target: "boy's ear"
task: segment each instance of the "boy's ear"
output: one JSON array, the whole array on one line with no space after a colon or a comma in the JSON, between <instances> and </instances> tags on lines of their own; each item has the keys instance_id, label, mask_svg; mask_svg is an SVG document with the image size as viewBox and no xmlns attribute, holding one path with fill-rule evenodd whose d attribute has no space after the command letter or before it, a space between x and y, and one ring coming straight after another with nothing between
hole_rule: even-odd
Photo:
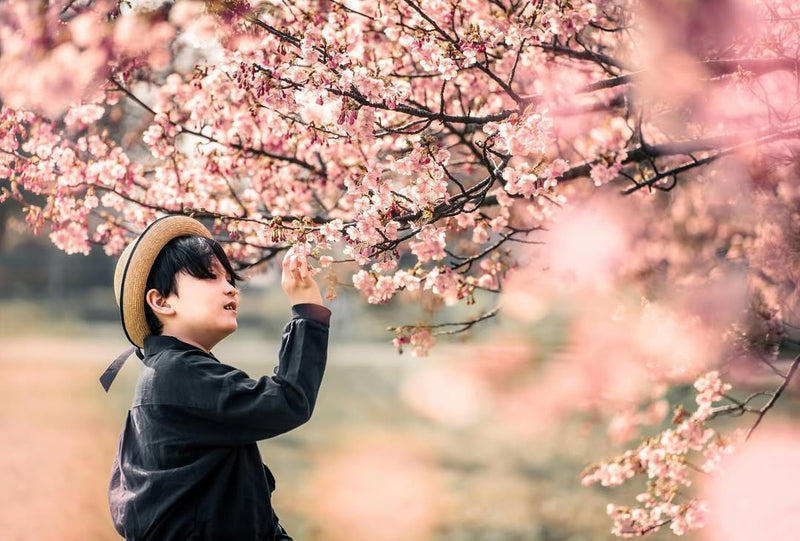
<instances>
[{"instance_id":1,"label":"boy's ear","mask_svg":"<svg viewBox=\"0 0 800 541\"><path fill-rule=\"evenodd\" d=\"M148 304L155 314L160 315L171 315L175 313L175 310L171 307L166 298L155 289L151 289L146 292L145 299Z\"/></svg>"}]
</instances>

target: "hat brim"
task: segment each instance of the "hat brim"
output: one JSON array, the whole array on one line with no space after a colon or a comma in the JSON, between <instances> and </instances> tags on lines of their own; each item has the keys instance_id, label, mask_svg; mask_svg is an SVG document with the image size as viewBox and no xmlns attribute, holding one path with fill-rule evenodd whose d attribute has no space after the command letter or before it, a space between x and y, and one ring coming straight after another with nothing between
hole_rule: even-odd
<instances>
[{"instance_id":1,"label":"hat brim","mask_svg":"<svg viewBox=\"0 0 800 541\"><path fill-rule=\"evenodd\" d=\"M134 345L142 349L144 339L151 334L145 315L145 297L147 280L156 258L166 244L177 237L195 235L213 238L208 229L198 221L186 216L171 215L157 219L148 226L141 235L124 250L116 266L114 280L114 289L117 303L120 309L122 326L127 339Z\"/></svg>"}]
</instances>

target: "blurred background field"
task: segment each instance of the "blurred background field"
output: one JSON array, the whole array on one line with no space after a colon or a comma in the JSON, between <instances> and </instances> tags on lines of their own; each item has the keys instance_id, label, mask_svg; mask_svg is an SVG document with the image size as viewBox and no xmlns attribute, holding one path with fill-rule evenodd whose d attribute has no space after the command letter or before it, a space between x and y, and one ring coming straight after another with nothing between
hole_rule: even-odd
<instances>
[{"instance_id":1,"label":"blurred background field","mask_svg":"<svg viewBox=\"0 0 800 541\"><path fill-rule=\"evenodd\" d=\"M501 430L495 417L486 416L486 390L460 378L461 369L490 380L502 377L505 364L529 363L533 344L540 350L558 349L564 329L553 317L531 329L493 322L465 339L440 343L427 359L397 354L386 325L420 318L419 305L369 307L344 293L330 304L334 311L329 366L315 415L306 426L262 444L262 453L279 481L274 503L283 521L298 540L348 539L585 541L611 539L605 508L610 492L597 487L581 487L579 476L586 463L614 455L601 426L586 416L570 416L552 425L536 408L510 410L505 420L525 429L521 432ZM115 540L106 505L106 486L116 444L138 371L138 360L132 356L107 396L96 379L108 363L127 347L118 325L111 284L114 261L98 252L89 257L66 255L49 246L45 240L27 234L8 236L0 254L0 461L0 537L5 540ZM268 273L245 288L240 330L217 347L216 355L255 376L272 371L288 307ZM652 539L671 537L664 531Z\"/></svg>"},{"instance_id":2,"label":"blurred background field","mask_svg":"<svg viewBox=\"0 0 800 541\"><path fill-rule=\"evenodd\" d=\"M489 427L478 425L455 429L428 422L411 412L399 393L420 364L469 352L445 346L430 359L420 360L399 356L389 345L376 343L333 343L324 386L313 420L302 428L262 444L262 454L278 478L275 506L296 539L343 539L330 531L332 524L346 529L352 516L378 516L377 524L404 532L402 521L416 522L417 539L478 540L588 540L609 538L602 493L580 486L579 475L587 458L602 456L600 436L593 441L577 422L542 435L541 441L519 445L494 438ZM3 476L0 497L0 530L6 540L115 540L106 506L105 490L118 432L123 422L138 368L136 358L130 360L107 396L100 387L96 378L125 345L114 328L70 326L70 331L40 329L22 334L4 334L0 365L0 465ZM229 338L216 354L255 375L272 367L278 345L261 337L242 335ZM376 533L375 539L395 539L390 531Z\"/></svg>"}]
</instances>

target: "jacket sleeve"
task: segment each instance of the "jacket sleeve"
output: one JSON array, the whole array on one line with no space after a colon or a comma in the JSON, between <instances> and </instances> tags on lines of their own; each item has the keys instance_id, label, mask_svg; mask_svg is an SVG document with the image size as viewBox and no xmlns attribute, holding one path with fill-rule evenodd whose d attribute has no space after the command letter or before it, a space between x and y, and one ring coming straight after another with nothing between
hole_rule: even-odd
<instances>
[{"instance_id":1,"label":"jacket sleeve","mask_svg":"<svg viewBox=\"0 0 800 541\"><path fill-rule=\"evenodd\" d=\"M216 394L216 399L208 407L190 408L173 414L187 416L185 429L193 431L191 439L199 444L216 445L230 445L245 444L272 437L294 429L309 420L313 412L326 364L330 311L322 306L310 304L300 304L292 307L293 317L284 329L279 355L279 363L274 375L252 379L243 371L209 359L197 367L203 374L193 382L199 385L195 392Z\"/></svg>"}]
</instances>

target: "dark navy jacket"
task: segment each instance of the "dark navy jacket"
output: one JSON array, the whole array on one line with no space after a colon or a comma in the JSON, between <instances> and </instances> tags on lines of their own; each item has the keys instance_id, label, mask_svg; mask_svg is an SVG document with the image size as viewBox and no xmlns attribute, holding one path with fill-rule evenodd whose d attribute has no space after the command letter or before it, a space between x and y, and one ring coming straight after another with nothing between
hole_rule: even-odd
<instances>
[{"instance_id":1,"label":"dark navy jacket","mask_svg":"<svg viewBox=\"0 0 800 541\"><path fill-rule=\"evenodd\" d=\"M256 442L289 431L307 421L312 413L326 363L330 312L320 305L303 304L292 307L293 317L284 330L277 368L273 377L264 376L255 380L240 370L221 363L212 355L170 336L150 336L144 341L144 357L133 403L120 438L109 489L110 511L117 531L128 541L156 540L262 541L274 539L277 521L270 504L270 495L275 486L274 478L263 463Z\"/></svg>"}]
</instances>

